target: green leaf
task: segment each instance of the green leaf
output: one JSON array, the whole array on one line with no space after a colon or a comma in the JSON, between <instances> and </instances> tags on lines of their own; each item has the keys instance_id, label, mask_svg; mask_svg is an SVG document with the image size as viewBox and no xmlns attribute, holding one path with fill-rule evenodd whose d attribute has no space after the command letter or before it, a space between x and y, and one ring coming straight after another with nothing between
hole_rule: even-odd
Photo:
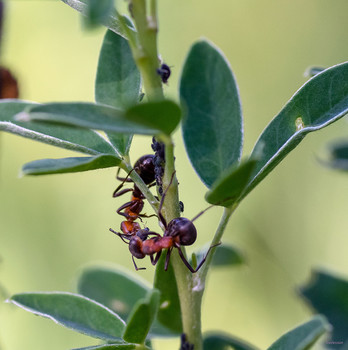
<instances>
[{"instance_id":1,"label":"green leaf","mask_svg":"<svg viewBox=\"0 0 348 350\"><path fill-rule=\"evenodd\" d=\"M240 253L238 249L230 245L223 244L216 247L216 250L212 262L212 266L218 267L229 266L242 265L245 261L244 256ZM206 246L195 253L197 262L202 260L206 254L206 253L210 246Z\"/></svg>"},{"instance_id":2,"label":"green leaf","mask_svg":"<svg viewBox=\"0 0 348 350\"><path fill-rule=\"evenodd\" d=\"M142 298L150 291L150 287L148 286L138 278L133 278L130 273L125 273L115 268L97 267L99 266L84 269L78 280L78 293L96 301L104 305L111 310L119 314L122 319L127 319L131 310L137 301Z\"/></svg>"},{"instance_id":3,"label":"green leaf","mask_svg":"<svg viewBox=\"0 0 348 350\"><path fill-rule=\"evenodd\" d=\"M166 327L176 334L182 333L183 327L182 328L181 311L180 302L179 298L177 285L173 267L170 263L167 271L164 270L165 260L166 257L164 253L158 262L156 268L154 280L154 288L158 289L161 293L160 300L160 305L157 316L158 321L164 326Z\"/></svg>"},{"instance_id":4,"label":"green leaf","mask_svg":"<svg viewBox=\"0 0 348 350\"><path fill-rule=\"evenodd\" d=\"M148 293L145 299L140 299L135 305L130 315L127 320L127 325L123 335L123 339L129 342L141 344L144 343L149 332L150 328L152 324L155 319L159 305L160 297L160 292L155 289Z\"/></svg>"},{"instance_id":5,"label":"green leaf","mask_svg":"<svg viewBox=\"0 0 348 350\"><path fill-rule=\"evenodd\" d=\"M102 24L117 34L118 34L122 36L126 39L128 38L127 37L123 27L120 23L119 16L120 16L114 8L113 10L107 17L103 18L102 17L101 24ZM87 16L88 9L87 0L62 0L64 3L81 13L82 15ZM127 24L126 20L125 23L130 31L134 32L134 30L133 26ZM98 0L93 0L96 1L100 1Z\"/></svg>"},{"instance_id":6,"label":"green leaf","mask_svg":"<svg viewBox=\"0 0 348 350\"><path fill-rule=\"evenodd\" d=\"M94 346L81 348L75 349L72 350L135 350L137 349L137 345L136 344L124 343L119 343L115 344L114 343L110 344L105 344Z\"/></svg>"},{"instance_id":7,"label":"green leaf","mask_svg":"<svg viewBox=\"0 0 348 350\"><path fill-rule=\"evenodd\" d=\"M314 271L312 277L311 283L305 287L301 289L301 293L305 298L307 302L311 305L313 309L325 316L333 327L331 335L331 341L339 341L343 343L348 342L348 335L347 331L348 327L348 281L330 274L322 271ZM332 348L338 349L343 346L332 345Z\"/></svg>"},{"instance_id":8,"label":"green leaf","mask_svg":"<svg viewBox=\"0 0 348 350\"><path fill-rule=\"evenodd\" d=\"M228 62L219 49L206 41L199 41L192 46L185 63L180 84L180 98L182 105L186 110L183 119L183 135L187 152L193 166L204 183L209 187L233 164L239 161L242 152L243 132L241 106L238 91L234 77Z\"/></svg>"},{"instance_id":9,"label":"green leaf","mask_svg":"<svg viewBox=\"0 0 348 350\"><path fill-rule=\"evenodd\" d=\"M22 173L25 175L40 175L55 174L68 173L79 172L111 167L120 165L121 159L112 155L99 155L92 157L76 157L57 159L46 159L36 160L25 164L22 168Z\"/></svg>"},{"instance_id":10,"label":"green leaf","mask_svg":"<svg viewBox=\"0 0 348 350\"><path fill-rule=\"evenodd\" d=\"M121 337L125 327L125 322L116 314L102 305L92 300L77 294L58 292L52 292L50 293L26 293L14 295L9 301L26 310L40 316L46 317L61 325L92 337L108 340L117 340Z\"/></svg>"},{"instance_id":11,"label":"green leaf","mask_svg":"<svg viewBox=\"0 0 348 350\"><path fill-rule=\"evenodd\" d=\"M225 350L229 349L234 350L257 350L256 348L241 340L235 337L222 333L210 332L204 335L203 346L203 350Z\"/></svg>"},{"instance_id":12,"label":"green leaf","mask_svg":"<svg viewBox=\"0 0 348 350\"><path fill-rule=\"evenodd\" d=\"M308 68L307 69L304 74L306 78L307 77L312 77L320 73L325 70L325 68L314 66Z\"/></svg>"},{"instance_id":13,"label":"green leaf","mask_svg":"<svg viewBox=\"0 0 348 350\"><path fill-rule=\"evenodd\" d=\"M28 108L39 106L39 104L17 100L0 100L0 130L6 131L21 136L55 146L63 148L93 155L101 153L111 154L115 154L115 151L111 145L100 135L94 131L85 129L68 127L63 125L42 124L31 122L18 122L14 117L19 113Z\"/></svg>"},{"instance_id":14,"label":"green leaf","mask_svg":"<svg viewBox=\"0 0 348 350\"><path fill-rule=\"evenodd\" d=\"M311 348L321 335L323 335L329 328L327 323L325 319L321 316L316 316L311 320L303 324L288 332L281 337L267 349L269 350L307 350Z\"/></svg>"},{"instance_id":15,"label":"green leaf","mask_svg":"<svg viewBox=\"0 0 348 350\"><path fill-rule=\"evenodd\" d=\"M158 130L134 123L126 119L124 111L108 106L90 103L53 103L33 107L21 113L16 116L17 120L24 121L41 121L76 126L109 132L124 133L130 134L135 133L149 135L153 135L158 133Z\"/></svg>"},{"instance_id":16,"label":"green leaf","mask_svg":"<svg viewBox=\"0 0 348 350\"><path fill-rule=\"evenodd\" d=\"M328 160L321 160L321 163L330 167L334 169L345 171L347 171L348 169L348 142L346 141L340 141L330 145L329 148L330 155Z\"/></svg>"},{"instance_id":17,"label":"green leaf","mask_svg":"<svg viewBox=\"0 0 348 350\"><path fill-rule=\"evenodd\" d=\"M83 22L86 27L90 29L94 28L105 22L114 10L114 0L87 0L87 8L86 15Z\"/></svg>"},{"instance_id":18,"label":"green leaf","mask_svg":"<svg viewBox=\"0 0 348 350\"><path fill-rule=\"evenodd\" d=\"M206 193L205 198L207 202L216 205L220 205L228 207L234 204L239 198L243 192L247 185L250 180L253 171L257 163L256 159L252 158L248 160L243 162L238 165L233 165L223 173L219 179L213 184L211 190Z\"/></svg>"},{"instance_id":19,"label":"green leaf","mask_svg":"<svg viewBox=\"0 0 348 350\"><path fill-rule=\"evenodd\" d=\"M296 147L308 133L321 129L343 117L348 111L348 62L334 66L316 75L300 88L285 106L278 115L274 118L261 135L255 146L253 153L262 145L263 147L263 153L254 171L253 176L243 196L248 193L276 167L286 155Z\"/></svg>"},{"instance_id":20,"label":"green leaf","mask_svg":"<svg viewBox=\"0 0 348 350\"><path fill-rule=\"evenodd\" d=\"M105 35L100 53L95 86L95 99L97 103L104 104L117 108L123 108L126 106L135 104L139 101L141 82L140 74L136 66L127 40L111 31L108 30Z\"/></svg>"},{"instance_id":21,"label":"green leaf","mask_svg":"<svg viewBox=\"0 0 348 350\"><path fill-rule=\"evenodd\" d=\"M104 104L118 108L122 108L128 105L137 103L140 97L141 81L140 74L136 66L127 40L111 31L107 31L105 35L100 53L95 86L95 99L97 103ZM132 139L131 135L127 135L111 133L107 133L108 138L122 156L128 154L130 144Z\"/></svg>"},{"instance_id":22,"label":"green leaf","mask_svg":"<svg viewBox=\"0 0 348 350\"><path fill-rule=\"evenodd\" d=\"M175 103L169 100L165 100L161 101L142 103L134 106L130 108L126 111L126 116L127 120L143 125L150 128L159 130L169 136L176 128L181 118L181 110L179 106Z\"/></svg>"},{"instance_id":23,"label":"green leaf","mask_svg":"<svg viewBox=\"0 0 348 350\"><path fill-rule=\"evenodd\" d=\"M96 266L89 268L83 270L78 280L78 293L83 295L100 303L116 313L123 319L127 319L133 307L139 299L145 298L146 294L150 291L150 287L137 276L137 278L133 278L129 271L127 274L116 268L109 268ZM160 336L171 336L174 334L159 324L157 320L156 320L151 328L149 336L157 337Z\"/></svg>"}]
</instances>

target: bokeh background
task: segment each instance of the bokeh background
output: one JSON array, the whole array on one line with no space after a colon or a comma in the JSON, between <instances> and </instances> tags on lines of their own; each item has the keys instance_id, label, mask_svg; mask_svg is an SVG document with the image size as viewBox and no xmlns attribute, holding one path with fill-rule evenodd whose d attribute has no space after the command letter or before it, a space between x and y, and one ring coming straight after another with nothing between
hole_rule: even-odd
<instances>
[{"instance_id":1,"label":"bokeh background","mask_svg":"<svg viewBox=\"0 0 348 350\"><path fill-rule=\"evenodd\" d=\"M319 164L318 159L324 157L328 143L337 138L348 138L348 125L345 119L336 124L309 136L246 198L233 217L224 236L224 241L233 243L244 252L248 263L242 267L213 270L209 277L203 308L203 330L224 330L247 340L262 349L268 346L285 331L310 318L310 311L297 295L297 288L307 281L313 268L320 267L348 278L347 238L348 175L328 169ZM191 44L201 37L206 37L220 47L230 62L239 85L245 120L245 155L249 154L259 134L290 97L306 80L303 74L307 66L316 65L327 67L348 60L348 0L229 0L159 0L160 27L159 42L160 53L173 72L165 91L167 96L177 99L177 87L182 65ZM0 283L7 295L25 291L74 291L75 279L81 267L97 263L116 264L151 282L154 270L147 262L148 270L135 273L128 250L107 228L118 228L121 218L114 213L124 200L110 197L116 185L115 168L79 174L19 178L22 163L41 158L67 157L72 153L11 135L0 133ZM89 32L83 29L79 14L58 0L6 0L6 20L0 61L18 76L22 99L42 102L61 101L93 101L94 80L98 55L104 33L103 28ZM96 344L95 340L62 328L2 302L0 308L0 350L39 349L59 350ZM180 196L185 205L185 216L192 217L205 206L204 197L206 190L192 169L186 157L180 131L175 136L177 173L180 183ZM221 210L217 208L208 212L197 221L199 236L195 246L199 247L209 241L217 225ZM132 159L151 151L149 137L137 137L131 151ZM178 349L178 340L158 340L157 349Z\"/></svg>"}]
</instances>

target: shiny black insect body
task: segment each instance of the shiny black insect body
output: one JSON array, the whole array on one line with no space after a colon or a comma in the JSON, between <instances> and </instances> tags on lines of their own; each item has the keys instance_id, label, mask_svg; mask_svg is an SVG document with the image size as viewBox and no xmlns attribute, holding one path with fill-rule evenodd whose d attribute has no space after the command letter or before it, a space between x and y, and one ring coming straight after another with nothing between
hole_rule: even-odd
<instances>
[{"instance_id":1,"label":"shiny black insect body","mask_svg":"<svg viewBox=\"0 0 348 350\"><path fill-rule=\"evenodd\" d=\"M169 78L171 74L171 70L169 66L164 63L162 63L160 68L157 69L157 73L160 75L162 82L166 84L167 83Z\"/></svg>"}]
</instances>

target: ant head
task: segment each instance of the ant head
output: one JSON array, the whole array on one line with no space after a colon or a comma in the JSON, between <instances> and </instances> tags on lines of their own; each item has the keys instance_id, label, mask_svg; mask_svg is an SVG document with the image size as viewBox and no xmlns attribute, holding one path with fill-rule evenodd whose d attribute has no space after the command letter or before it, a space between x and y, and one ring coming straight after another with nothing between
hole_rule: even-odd
<instances>
[{"instance_id":1,"label":"ant head","mask_svg":"<svg viewBox=\"0 0 348 350\"><path fill-rule=\"evenodd\" d=\"M178 238L177 239L179 244L185 246L192 245L195 241L197 236L197 232L195 227L193 223L189 219L181 217L179 217L169 222L167 229L164 235L166 236L170 236Z\"/></svg>"},{"instance_id":2,"label":"ant head","mask_svg":"<svg viewBox=\"0 0 348 350\"><path fill-rule=\"evenodd\" d=\"M138 159L134 165L135 170L146 184L148 184L152 183L155 179L155 172L154 159L155 155L150 154L142 156Z\"/></svg>"},{"instance_id":3,"label":"ant head","mask_svg":"<svg viewBox=\"0 0 348 350\"><path fill-rule=\"evenodd\" d=\"M129 250L131 254L135 257L139 259L141 259L145 257L145 255L142 251L142 248L143 242L140 237L136 236L133 236L130 241L129 244Z\"/></svg>"}]
</instances>

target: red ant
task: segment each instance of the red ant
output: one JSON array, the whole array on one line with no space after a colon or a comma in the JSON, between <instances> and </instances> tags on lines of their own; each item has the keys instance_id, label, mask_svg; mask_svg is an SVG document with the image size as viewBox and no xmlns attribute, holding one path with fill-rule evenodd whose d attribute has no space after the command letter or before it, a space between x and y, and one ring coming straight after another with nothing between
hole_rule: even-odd
<instances>
[{"instance_id":1,"label":"red ant","mask_svg":"<svg viewBox=\"0 0 348 350\"><path fill-rule=\"evenodd\" d=\"M171 180L165 192L162 196L158 212L158 216L165 229L163 236L146 228L146 229L132 231L132 234L121 234L111 229L109 230L119 236L125 243L129 244L129 249L132 255L132 258L136 271L144 268L138 268L133 258L143 259L146 255L150 255L152 265L156 265L161 255L163 249L168 249L167 252L165 264L165 272L168 268L171 254L173 248L177 248L180 256L187 268L193 273L197 272L204 263L211 249L217 245L211 246L205 256L195 269L189 263L181 250L181 246L187 246L192 245L195 241L197 236L197 232L193 222L195 220L204 213L207 209L201 212L191 220L183 217L176 218L167 223L161 212L166 194L172 182L175 173L173 173ZM150 236L156 236L149 239L146 239ZM129 242L125 241L126 238Z\"/></svg>"}]
</instances>

